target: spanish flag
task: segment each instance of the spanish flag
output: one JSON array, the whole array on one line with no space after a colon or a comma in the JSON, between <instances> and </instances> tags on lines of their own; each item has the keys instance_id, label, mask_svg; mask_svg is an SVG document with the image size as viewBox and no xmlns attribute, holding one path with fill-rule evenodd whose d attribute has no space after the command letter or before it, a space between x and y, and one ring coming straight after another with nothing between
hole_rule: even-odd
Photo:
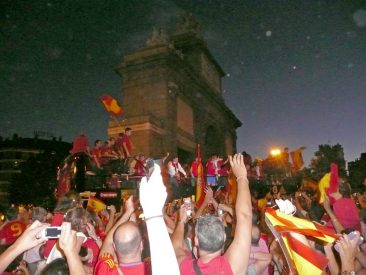
<instances>
[{"instance_id":1,"label":"spanish flag","mask_svg":"<svg viewBox=\"0 0 366 275\"><path fill-rule=\"evenodd\" d=\"M88 200L87 207L88 209L93 211L95 212L99 212L106 209L106 204L104 202L97 198L92 196L90 196Z\"/></svg>"},{"instance_id":2,"label":"spanish flag","mask_svg":"<svg viewBox=\"0 0 366 275\"><path fill-rule=\"evenodd\" d=\"M101 97L100 95L100 100L101 100L104 106L108 112L114 115L121 115L123 111L116 99L109 95L102 95Z\"/></svg>"},{"instance_id":3,"label":"spanish flag","mask_svg":"<svg viewBox=\"0 0 366 275\"><path fill-rule=\"evenodd\" d=\"M318 186L320 194L319 202L320 204L324 203L324 202L326 195L326 190L329 188L330 184L330 173L326 173L321 179L319 182Z\"/></svg>"},{"instance_id":4,"label":"spanish flag","mask_svg":"<svg viewBox=\"0 0 366 275\"><path fill-rule=\"evenodd\" d=\"M294 171L298 171L302 169L304 167L304 163L302 155L302 152L307 148L305 147L301 147L296 150L292 152L290 152L291 160L292 158L293 167Z\"/></svg>"},{"instance_id":5,"label":"spanish flag","mask_svg":"<svg viewBox=\"0 0 366 275\"><path fill-rule=\"evenodd\" d=\"M315 238L323 241L327 243L332 243L336 240L337 236L336 234L325 227L314 223L307 220L298 218L285 214L268 207L265 214L266 222L272 232L279 241L280 246L284 253L287 261L291 270L301 275L304 274L310 274L321 275L328 262L325 256L315 250L302 242L297 236L301 235Z\"/></svg>"},{"instance_id":6,"label":"spanish flag","mask_svg":"<svg viewBox=\"0 0 366 275\"><path fill-rule=\"evenodd\" d=\"M201 158L201 149L200 144L197 144L197 156L200 160L200 163L198 164L197 171L197 176L196 193L196 197L195 195L196 201L196 206L199 207L203 203L205 196L204 190L205 186L205 182L204 169Z\"/></svg>"},{"instance_id":7,"label":"spanish flag","mask_svg":"<svg viewBox=\"0 0 366 275\"><path fill-rule=\"evenodd\" d=\"M338 168L337 164L333 163L331 163L330 168L330 173L326 173L319 182L319 186L320 196L319 203L323 203L325 199L325 196L334 193L338 190L339 184L338 179L339 181L338 172ZM332 198L330 197L329 197L331 205L334 202Z\"/></svg>"}]
</instances>

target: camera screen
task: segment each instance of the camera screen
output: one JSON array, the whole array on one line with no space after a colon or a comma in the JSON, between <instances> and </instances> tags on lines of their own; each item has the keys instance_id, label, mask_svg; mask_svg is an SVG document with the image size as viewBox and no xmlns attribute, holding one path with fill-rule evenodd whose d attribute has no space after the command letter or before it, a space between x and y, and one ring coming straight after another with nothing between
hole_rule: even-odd
<instances>
[{"instance_id":1,"label":"camera screen","mask_svg":"<svg viewBox=\"0 0 366 275\"><path fill-rule=\"evenodd\" d=\"M59 228L54 228L56 227L52 228L53 227L49 228L46 228L46 237L51 238L57 238L59 237L61 233L61 229Z\"/></svg>"}]
</instances>

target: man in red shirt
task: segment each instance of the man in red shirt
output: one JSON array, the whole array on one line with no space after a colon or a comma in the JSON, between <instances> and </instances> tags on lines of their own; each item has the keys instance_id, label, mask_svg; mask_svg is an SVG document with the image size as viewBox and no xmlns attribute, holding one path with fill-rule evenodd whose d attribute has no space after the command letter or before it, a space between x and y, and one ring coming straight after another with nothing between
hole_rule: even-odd
<instances>
[{"instance_id":1,"label":"man in red shirt","mask_svg":"<svg viewBox=\"0 0 366 275\"><path fill-rule=\"evenodd\" d=\"M212 155L210 159L207 161L206 166L207 170L206 175L206 179L207 185L212 186L216 186L217 184L217 176L218 166L217 168L218 156L216 155Z\"/></svg>"},{"instance_id":2,"label":"man in red shirt","mask_svg":"<svg viewBox=\"0 0 366 275\"><path fill-rule=\"evenodd\" d=\"M198 172L198 167L201 162L201 158L197 157L196 157L194 161L192 162L190 170L191 176L191 184L192 186L196 186L197 182Z\"/></svg>"},{"instance_id":3,"label":"man in red shirt","mask_svg":"<svg viewBox=\"0 0 366 275\"><path fill-rule=\"evenodd\" d=\"M94 143L94 147L91 151L92 160L93 164L99 168L103 167L102 166L102 150L103 142L100 140L96 140Z\"/></svg>"},{"instance_id":4,"label":"man in red shirt","mask_svg":"<svg viewBox=\"0 0 366 275\"><path fill-rule=\"evenodd\" d=\"M75 161L76 167L76 173L73 177L76 189L79 192L85 191L85 175L95 176L95 168L92 164L90 160L90 155L88 141L87 137L82 133L74 139L71 151L70 152L72 155L72 160Z\"/></svg>"},{"instance_id":5,"label":"man in red shirt","mask_svg":"<svg viewBox=\"0 0 366 275\"><path fill-rule=\"evenodd\" d=\"M1 226L0 231L0 245L9 245L15 242L18 237L23 233L26 227L24 223L19 220L18 215L19 213L17 208L15 207L10 207L5 213L7 221Z\"/></svg>"},{"instance_id":6,"label":"man in red shirt","mask_svg":"<svg viewBox=\"0 0 366 275\"><path fill-rule=\"evenodd\" d=\"M245 274L248 266L251 243L251 235L247 232L251 232L252 224L252 213L251 200L246 170L242 154L237 154L229 158L231 168L237 180L238 186L238 191L236 205L236 227L234 240L222 256L222 252L225 242L225 230L223 224L216 216L209 215L198 217L195 232L195 243L198 248L199 260L195 260L190 252L185 249L184 236L184 224L187 220L186 212L183 205L183 211L180 211L181 216L179 221L173 234L172 241L180 268L181 274L199 274L195 271L199 269L202 274L219 274L223 275L238 274ZM210 200L207 195L205 200L201 207L206 207Z\"/></svg>"},{"instance_id":7,"label":"man in red shirt","mask_svg":"<svg viewBox=\"0 0 366 275\"><path fill-rule=\"evenodd\" d=\"M134 211L132 197L130 197L126 202L126 210L122 217L120 218L108 233L103 243L100 253L98 261L94 269L94 275L114 274L117 275L121 273L116 269L120 269L124 275L140 275L151 274L150 265L142 261L141 254L143 246L142 245L142 237L138 227L134 222L126 222ZM113 255L117 255L118 262L115 262Z\"/></svg>"},{"instance_id":8,"label":"man in red shirt","mask_svg":"<svg viewBox=\"0 0 366 275\"><path fill-rule=\"evenodd\" d=\"M125 131L125 133L122 138L122 144L125 157L130 157L133 149L133 145L131 141L130 137L132 133L132 129L130 128L126 128Z\"/></svg>"},{"instance_id":9,"label":"man in red shirt","mask_svg":"<svg viewBox=\"0 0 366 275\"><path fill-rule=\"evenodd\" d=\"M74 139L72 146L73 146L71 150L70 151L71 154L84 153L88 153L89 149L88 140L86 136L82 133Z\"/></svg>"}]
</instances>

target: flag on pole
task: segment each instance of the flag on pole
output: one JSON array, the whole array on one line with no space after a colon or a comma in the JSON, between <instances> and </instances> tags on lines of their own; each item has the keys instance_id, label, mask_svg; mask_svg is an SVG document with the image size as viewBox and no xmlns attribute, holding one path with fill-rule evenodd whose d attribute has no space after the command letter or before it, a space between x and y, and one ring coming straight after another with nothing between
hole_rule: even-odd
<instances>
[{"instance_id":1,"label":"flag on pole","mask_svg":"<svg viewBox=\"0 0 366 275\"><path fill-rule=\"evenodd\" d=\"M325 227L303 219L284 214L271 208L267 208L265 215L266 222L272 232L279 241L280 246L283 251L290 268L296 270L298 274L322 274L322 272L328 263L328 261L325 256L300 241L300 239L306 236L312 237L328 243L332 243L336 240L337 236L336 234ZM300 236L300 238L296 238L296 236ZM290 232L294 233L296 234L290 234Z\"/></svg>"},{"instance_id":2,"label":"flag on pole","mask_svg":"<svg viewBox=\"0 0 366 275\"><path fill-rule=\"evenodd\" d=\"M101 100L104 106L108 112L114 115L121 115L123 111L116 99L109 95L102 95L101 97L100 95L100 100Z\"/></svg>"},{"instance_id":3,"label":"flag on pole","mask_svg":"<svg viewBox=\"0 0 366 275\"><path fill-rule=\"evenodd\" d=\"M305 147L301 147L296 150L292 152L290 152L291 160L292 158L293 168L296 172L297 171L301 170L304 166L304 160L303 162L302 152L307 148Z\"/></svg>"},{"instance_id":4,"label":"flag on pole","mask_svg":"<svg viewBox=\"0 0 366 275\"><path fill-rule=\"evenodd\" d=\"M198 207L203 203L205 196L204 190L205 186L205 182L204 169L202 162L202 159L201 148L200 144L197 144L197 158L199 159L199 163L197 167L197 176L196 193L196 197L195 195L196 201L196 206Z\"/></svg>"},{"instance_id":5,"label":"flag on pole","mask_svg":"<svg viewBox=\"0 0 366 275\"><path fill-rule=\"evenodd\" d=\"M106 205L104 202L97 198L92 196L90 196L88 200L87 207L89 209L95 212L99 212L106 209L107 206Z\"/></svg>"}]
</instances>

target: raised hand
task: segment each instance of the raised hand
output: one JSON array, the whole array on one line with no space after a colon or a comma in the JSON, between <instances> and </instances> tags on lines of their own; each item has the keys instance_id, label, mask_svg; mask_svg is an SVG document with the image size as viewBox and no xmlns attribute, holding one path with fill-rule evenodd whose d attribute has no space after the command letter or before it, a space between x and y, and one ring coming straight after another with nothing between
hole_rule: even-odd
<instances>
[{"instance_id":1,"label":"raised hand","mask_svg":"<svg viewBox=\"0 0 366 275\"><path fill-rule=\"evenodd\" d=\"M154 170L148 182L146 178L147 177L143 177L140 184L140 202L146 219L153 216L162 215L162 210L166 201L167 195L166 187L164 186L159 165L154 164Z\"/></svg>"},{"instance_id":2,"label":"raised hand","mask_svg":"<svg viewBox=\"0 0 366 275\"><path fill-rule=\"evenodd\" d=\"M241 154L236 154L233 156L229 156L229 160L231 167L232 170L237 180L243 178L247 178L247 171L244 162L243 155Z\"/></svg>"}]
</instances>

